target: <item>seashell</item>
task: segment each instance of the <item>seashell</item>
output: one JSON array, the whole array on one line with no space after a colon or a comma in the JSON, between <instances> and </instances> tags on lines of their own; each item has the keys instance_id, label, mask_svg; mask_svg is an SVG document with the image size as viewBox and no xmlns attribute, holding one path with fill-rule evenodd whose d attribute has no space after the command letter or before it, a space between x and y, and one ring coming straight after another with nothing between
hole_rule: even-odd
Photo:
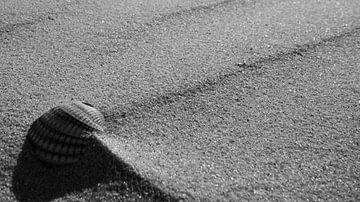
<instances>
[{"instance_id":1,"label":"seashell","mask_svg":"<svg viewBox=\"0 0 360 202\"><path fill-rule=\"evenodd\" d=\"M103 132L104 117L98 110L88 103L77 101L69 104L55 107L45 113L33 122L29 129L27 137L30 143L32 152L40 160L46 163L55 164L69 164L74 163L79 160L86 150L90 140L96 132Z\"/></svg>"}]
</instances>

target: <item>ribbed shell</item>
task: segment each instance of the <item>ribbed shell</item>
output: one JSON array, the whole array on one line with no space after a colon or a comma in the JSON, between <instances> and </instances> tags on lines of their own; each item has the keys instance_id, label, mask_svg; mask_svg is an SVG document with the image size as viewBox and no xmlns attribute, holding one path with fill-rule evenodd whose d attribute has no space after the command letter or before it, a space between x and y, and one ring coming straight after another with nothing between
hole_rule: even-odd
<instances>
[{"instance_id":1,"label":"ribbed shell","mask_svg":"<svg viewBox=\"0 0 360 202\"><path fill-rule=\"evenodd\" d=\"M102 132L104 131L102 127L104 120L103 116L99 111L89 104L77 101L69 104L60 106L53 108L38 118L30 127L27 137L30 143L33 153L42 161L53 164L67 164L74 163L79 160L81 156L85 151L88 145L89 140L94 132Z\"/></svg>"}]
</instances>

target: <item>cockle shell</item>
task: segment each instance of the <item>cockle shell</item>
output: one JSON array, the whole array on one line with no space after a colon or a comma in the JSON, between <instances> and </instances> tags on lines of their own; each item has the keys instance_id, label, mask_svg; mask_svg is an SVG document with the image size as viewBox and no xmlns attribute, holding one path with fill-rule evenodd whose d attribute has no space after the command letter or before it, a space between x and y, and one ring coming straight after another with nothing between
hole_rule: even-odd
<instances>
[{"instance_id":1,"label":"cockle shell","mask_svg":"<svg viewBox=\"0 0 360 202\"><path fill-rule=\"evenodd\" d=\"M103 132L104 117L98 110L88 103L77 101L69 104L55 107L51 109L34 121L29 130L27 137L30 143L32 152L43 162L54 164L69 164L74 163L79 160L86 150L90 139L96 132Z\"/></svg>"}]
</instances>

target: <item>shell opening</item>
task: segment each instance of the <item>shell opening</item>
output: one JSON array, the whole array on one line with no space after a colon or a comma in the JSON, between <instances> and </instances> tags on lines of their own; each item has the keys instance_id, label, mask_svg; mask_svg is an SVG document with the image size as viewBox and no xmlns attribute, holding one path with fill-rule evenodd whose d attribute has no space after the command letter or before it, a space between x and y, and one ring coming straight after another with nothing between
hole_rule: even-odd
<instances>
[{"instance_id":1,"label":"shell opening","mask_svg":"<svg viewBox=\"0 0 360 202\"><path fill-rule=\"evenodd\" d=\"M86 102L81 102L84 104L94 108L94 106Z\"/></svg>"}]
</instances>

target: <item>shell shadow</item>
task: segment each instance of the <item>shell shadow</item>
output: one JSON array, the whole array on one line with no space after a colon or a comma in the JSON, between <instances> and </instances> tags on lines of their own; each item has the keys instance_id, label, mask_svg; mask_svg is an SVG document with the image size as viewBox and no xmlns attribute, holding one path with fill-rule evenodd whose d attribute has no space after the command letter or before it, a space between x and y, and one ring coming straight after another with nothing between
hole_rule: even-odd
<instances>
[{"instance_id":1,"label":"shell shadow","mask_svg":"<svg viewBox=\"0 0 360 202\"><path fill-rule=\"evenodd\" d=\"M12 182L12 189L18 201L49 201L66 195L75 192L80 192L87 188L92 192L98 192L97 187L101 184L105 184L115 182L115 187L110 187L111 191L115 191L124 198L136 195L143 199L147 199L157 201L171 201L175 199L154 186L148 181L140 176L128 165L112 155L113 154L94 140L91 149L79 162L72 165L64 166L48 166L39 161L31 155L29 141L26 139L18 158L16 166L14 170Z\"/></svg>"}]
</instances>

